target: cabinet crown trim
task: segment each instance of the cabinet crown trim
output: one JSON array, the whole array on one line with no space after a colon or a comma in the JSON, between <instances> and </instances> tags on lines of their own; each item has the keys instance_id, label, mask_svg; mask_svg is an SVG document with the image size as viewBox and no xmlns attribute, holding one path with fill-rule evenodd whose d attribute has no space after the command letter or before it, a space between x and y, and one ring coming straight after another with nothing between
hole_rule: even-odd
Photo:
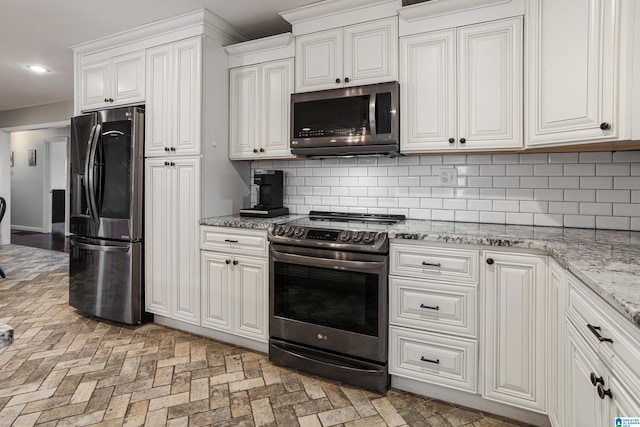
<instances>
[{"instance_id":1,"label":"cabinet crown trim","mask_svg":"<svg viewBox=\"0 0 640 427\"><path fill-rule=\"evenodd\" d=\"M327 0L315 3L287 11L279 12L279 15L283 17L286 21L294 25L307 21L367 8L377 5L386 4L395 4L400 5L399 0Z\"/></svg>"},{"instance_id":2,"label":"cabinet crown trim","mask_svg":"<svg viewBox=\"0 0 640 427\"><path fill-rule=\"evenodd\" d=\"M194 29L194 35L201 34L207 34L221 44L228 44L246 40L249 38L246 34L206 9L201 9L143 25L103 37L71 46L74 52L78 54L92 53L143 40L152 39L161 35L188 29ZM157 45L152 42L149 47Z\"/></svg>"},{"instance_id":3,"label":"cabinet crown trim","mask_svg":"<svg viewBox=\"0 0 640 427\"><path fill-rule=\"evenodd\" d=\"M445 15L458 13L458 12L484 8L509 3L513 0L431 0L425 2L403 7L398 10L398 14L406 21L411 22L427 18L432 18Z\"/></svg>"},{"instance_id":4,"label":"cabinet crown trim","mask_svg":"<svg viewBox=\"0 0 640 427\"><path fill-rule=\"evenodd\" d=\"M272 36L244 42L226 46L223 48L233 57L240 57L245 55L258 54L262 54L269 51L273 51L284 50L290 47L291 53L287 56L293 56L295 52L294 53L293 43L294 37L291 32L284 33Z\"/></svg>"}]
</instances>

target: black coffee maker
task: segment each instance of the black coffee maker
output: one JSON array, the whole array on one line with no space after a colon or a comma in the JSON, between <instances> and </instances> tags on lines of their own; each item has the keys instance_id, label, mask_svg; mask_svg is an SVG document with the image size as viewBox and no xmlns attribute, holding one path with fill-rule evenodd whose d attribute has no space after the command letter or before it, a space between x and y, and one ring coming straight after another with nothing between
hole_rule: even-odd
<instances>
[{"instance_id":1,"label":"black coffee maker","mask_svg":"<svg viewBox=\"0 0 640 427\"><path fill-rule=\"evenodd\" d=\"M270 218L289 214L289 209L283 206L283 171L279 170L255 170L254 175L254 184L258 185L258 202L253 208L243 209L239 210L240 216L259 217Z\"/></svg>"}]
</instances>

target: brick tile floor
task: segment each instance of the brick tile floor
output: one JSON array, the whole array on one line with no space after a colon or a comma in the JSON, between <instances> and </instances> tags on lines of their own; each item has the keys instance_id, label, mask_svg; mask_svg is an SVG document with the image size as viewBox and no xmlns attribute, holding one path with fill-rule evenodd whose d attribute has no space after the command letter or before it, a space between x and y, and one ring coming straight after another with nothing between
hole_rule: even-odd
<instances>
[{"instance_id":1,"label":"brick tile floor","mask_svg":"<svg viewBox=\"0 0 640 427\"><path fill-rule=\"evenodd\" d=\"M68 305L68 254L14 245L0 246L0 263L7 274L7 279L0 279L0 322L14 326L14 343L0 350L0 426L164 426L299 426L304 427L437 426L498 427L523 425L476 411L392 389L383 395L274 366L268 360L267 355L153 324L129 327L80 315Z\"/></svg>"}]
</instances>

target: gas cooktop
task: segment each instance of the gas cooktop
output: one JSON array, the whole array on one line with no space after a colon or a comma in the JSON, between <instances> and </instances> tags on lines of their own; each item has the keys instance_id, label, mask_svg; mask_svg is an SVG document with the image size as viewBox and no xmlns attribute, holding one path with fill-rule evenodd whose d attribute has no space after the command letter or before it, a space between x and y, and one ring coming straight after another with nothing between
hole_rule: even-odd
<instances>
[{"instance_id":1,"label":"gas cooktop","mask_svg":"<svg viewBox=\"0 0 640 427\"><path fill-rule=\"evenodd\" d=\"M270 226L268 234L271 241L275 243L312 247L317 247L364 252L384 252L388 250L388 241L387 232L392 226L405 219L405 215L387 215L347 213L316 211L311 211L308 217L277 225Z\"/></svg>"}]
</instances>

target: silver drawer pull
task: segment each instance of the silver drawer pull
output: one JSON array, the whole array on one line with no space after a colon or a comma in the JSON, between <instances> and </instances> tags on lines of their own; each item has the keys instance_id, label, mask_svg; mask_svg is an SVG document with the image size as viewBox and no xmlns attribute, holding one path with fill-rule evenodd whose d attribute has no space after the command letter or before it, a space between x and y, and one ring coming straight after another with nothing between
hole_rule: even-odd
<instances>
[{"instance_id":1,"label":"silver drawer pull","mask_svg":"<svg viewBox=\"0 0 640 427\"><path fill-rule=\"evenodd\" d=\"M422 263L423 266L428 266L439 267L437 268L441 267L441 263L431 263L424 261Z\"/></svg>"},{"instance_id":2,"label":"silver drawer pull","mask_svg":"<svg viewBox=\"0 0 640 427\"><path fill-rule=\"evenodd\" d=\"M238 243L238 240L226 239L225 238L225 242L232 243Z\"/></svg>"},{"instance_id":3,"label":"silver drawer pull","mask_svg":"<svg viewBox=\"0 0 640 427\"><path fill-rule=\"evenodd\" d=\"M613 343L613 341L611 338L607 338L600 335L599 331L601 330L601 327L597 326L592 326L591 324L587 324L588 329L593 333L600 342L608 342Z\"/></svg>"},{"instance_id":4,"label":"silver drawer pull","mask_svg":"<svg viewBox=\"0 0 640 427\"><path fill-rule=\"evenodd\" d=\"M440 360L439 359L433 360L427 359L422 356L421 357L420 361L436 364L440 364Z\"/></svg>"},{"instance_id":5,"label":"silver drawer pull","mask_svg":"<svg viewBox=\"0 0 640 427\"><path fill-rule=\"evenodd\" d=\"M425 309L436 310L440 310L439 306L427 306L423 304L420 304L420 307Z\"/></svg>"}]
</instances>

